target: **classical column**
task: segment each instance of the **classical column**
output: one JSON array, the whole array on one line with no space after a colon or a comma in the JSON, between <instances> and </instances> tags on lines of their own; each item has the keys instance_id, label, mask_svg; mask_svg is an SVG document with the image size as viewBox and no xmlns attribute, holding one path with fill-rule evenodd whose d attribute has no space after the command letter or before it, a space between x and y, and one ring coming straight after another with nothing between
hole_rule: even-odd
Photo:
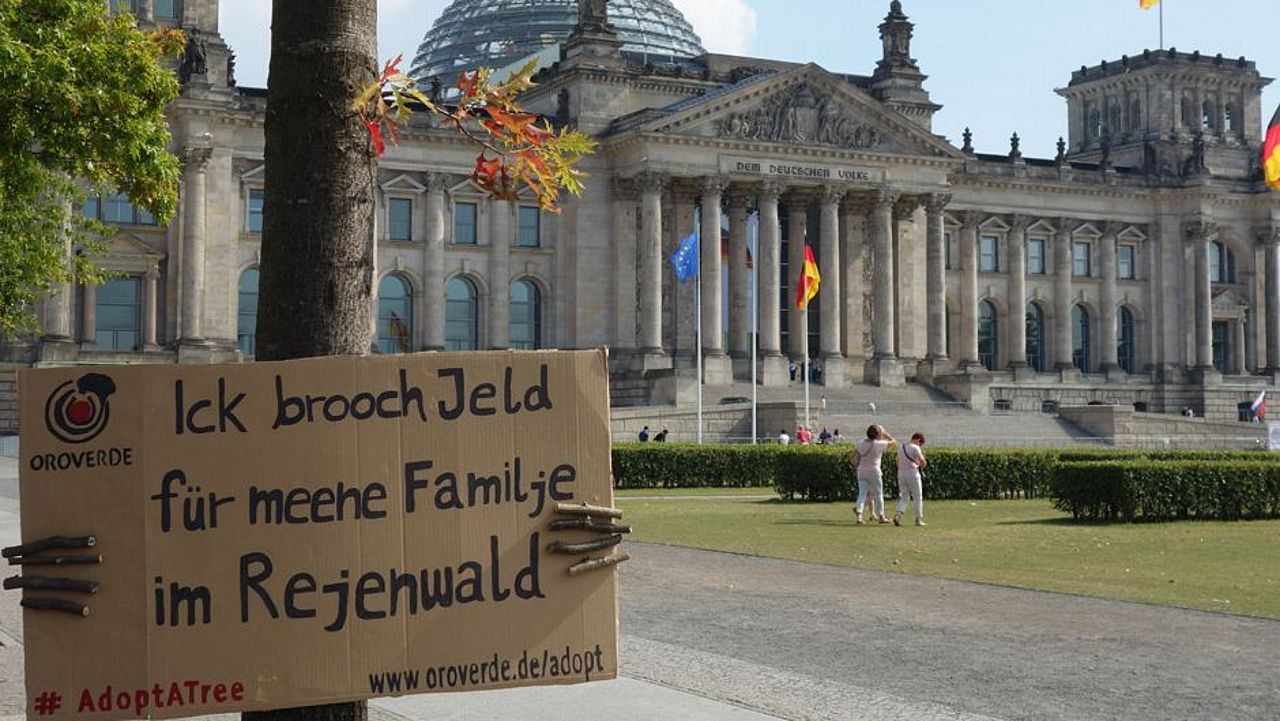
<instances>
[{"instance_id":1,"label":"classical column","mask_svg":"<svg viewBox=\"0 0 1280 721\"><path fill-rule=\"evenodd\" d=\"M1118 335L1117 324L1118 306L1117 271L1117 237L1124 224L1111 222L1106 224L1100 241L1099 256L1102 281L1099 300L1100 330L1099 334L1101 369L1111 379L1124 376L1118 364Z\"/></svg>"},{"instance_id":2,"label":"classical column","mask_svg":"<svg viewBox=\"0 0 1280 721\"><path fill-rule=\"evenodd\" d=\"M614 347L620 349L631 349L635 347L637 335L636 329L637 313L636 299L637 281L637 206L634 183L631 179L615 178L612 185L613 197L613 251Z\"/></svg>"},{"instance_id":3,"label":"classical column","mask_svg":"<svg viewBox=\"0 0 1280 721\"><path fill-rule=\"evenodd\" d=\"M793 195L788 198L788 277L785 281L788 289L788 330L790 355L798 364L803 362L808 352L808 330L805 324L806 319L794 302L798 282L804 263L804 248L806 243L807 215L810 198L805 195Z\"/></svg>"},{"instance_id":4,"label":"classical column","mask_svg":"<svg viewBox=\"0 0 1280 721\"><path fill-rule=\"evenodd\" d=\"M760 216L758 257L756 261L759 265L758 277L759 289L758 305L759 321L759 350L762 357L781 357L780 322L780 310L779 306L781 295L780 253L781 233L778 208L782 187L773 181L765 181L758 198Z\"/></svg>"},{"instance_id":5,"label":"classical column","mask_svg":"<svg viewBox=\"0 0 1280 721\"><path fill-rule=\"evenodd\" d=\"M947 194L930 194L925 200L927 224L926 274L927 330L927 358L934 361L947 359L946 342L946 277L945 268L946 244L943 212L952 197Z\"/></svg>"},{"instance_id":6,"label":"classical column","mask_svg":"<svg viewBox=\"0 0 1280 721\"><path fill-rule=\"evenodd\" d=\"M96 306L97 284L85 283L82 287L81 309L80 316L80 344L87 346L96 346Z\"/></svg>"},{"instance_id":7,"label":"classical column","mask_svg":"<svg viewBox=\"0 0 1280 721\"><path fill-rule=\"evenodd\" d=\"M489 346L494 349L507 349L510 345L510 252L513 240L513 202L493 199L490 205L489 290L488 315L489 319Z\"/></svg>"},{"instance_id":8,"label":"classical column","mask_svg":"<svg viewBox=\"0 0 1280 721\"><path fill-rule=\"evenodd\" d=\"M157 269L153 267L148 269L144 276L143 285L142 351L153 351L158 350L157 337L158 302L158 283L159 273Z\"/></svg>"},{"instance_id":9,"label":"classical column","mask_svg":"<svg viewBox=\"0 0 1280 721\"><path fill-rule=\"evenodd\" d=\"M1055 319L1054 330L1053 356L1056 370L1066 372L1073 368L1072 302L1073 246L1072 231L1075 223L1072 219L1063 218L1058 221L1054 238L1055 259L1054 298Z\"/></svg>"},{"instance_id":10,"label":"classical column","mask_svg":"<svg viewBox=\"0 0 1280 721\"><path fill-rule=\"evenodd\" d=\"M1266 372L1273 375L1280 374L1280 227L1264 230L1263 240L1265 244L1265 308Z\"/></svg>"},{"instance_id":11,"label":"classical column","mask_svg":"<svg viewBox=\"0 0 1280 721\"><path fill-rule=\"evenodd\" d=\"M75 286L71 280L54 283L44 300L43 343L67 343L72 341L71 309L74 298ZM63 233L62 246L63 265L66 270L73 271L71 238L70 229L66 228ZM70 201L64 199L62 206L67 218L71 217L74 210Z\"/></svg>"},{"instance_id":12,"label":"classical column","mask_svg":"<svg viewBox=\"0 0 1280 721\"><path fill-rule=\"evenodd\" d=\"M842 350L840 316L840 306L842 298L840 269L841 265L839 226L840 203L847 190L839 186L826 186L822 189L820 209L820 252L819 267L822 278L819 289L821 306L820 325L821 356L826 360L843 358Z\"/></svg>"},{"instance_id":13,"label":"classical column","mask_svg":"<svg viewBox=\"0 0 1280 721\"><path fill-rule=\"evenodd\" d=\"M875 359L896 359L894 351L895 324L894 307L895 286L892 239L893 206L901 196L899 192L883 187L877 191L871 213L871 243L873 247L873 339Z\"/></svg>"},{"instance_id":14,"label":"classical column","mask_svg":"<svg viewBox=\"0 0 1280 721\"><path fill-rule=\"evenodd\" d=\"M1186 224L1185 229L1187 240L1192 246L1195 266L1193 286L1194 300L1195 356L1196 370L1204 375L1212 375L1213 367L1212 342L1212 312L1210 266L1210 245L1218 230L1216 224L1203 219L1197 219Z\"/></svg>"},{"instance_id":15,"label":"classical column","mask_svg":"<svg viewBox=\"0 0 1280 721\"><path fill-rule=\"evenodd\" d=\"M1245 372L1245 354L1246 350L1245 333L1245 317L1243 314L1231 323L1233 335L1232 351L1229 366L1233 374L1242 376Z\"/></svg>"},{"instance_id":16,"label":"classical column","mask_svg":"<svg viewBox=\"0 0 1280 721\"><path fill-rule=\"evenodd\" d=\"M864 295L863 260L866 243L865 238L868 208L865 195L848 195L841 206L840 232L841 240L840 256L841 294L841 337L843 344L843 354L846 359L865 358L864 345Z\"/></svg>"},{"instance_id":17,"label":"classical column","mask_svg":"<svg viewBox=\"0 0 1280 721\"><path fill-rule=\"evenodd\" d=\"M1007 324L1007 342L1009 366L1014 370L1015 375L1026 368L1026 324L1025 320L1027 300L1026 283L1026 232L1031 220L1029 216L1022 214L1013 215L1008 242L1008 261L1009 283Z\"/></svg>"},{"instance_id":18,"label":"classical column","mask_svg":"<svg viewBox=\"0 0 1280 721\"><path fill-rule=\"evenodd\" d=\"M723 332L723 306L721 241L722 219L721 202L728 180L718 176L704 177L701 188L700 271L701 285L702 350L708 355L724 355Z\"/></svg>"},{"instance_id":19,"label":"classical column","mask_svg":"<svg viewBox=\"0 0 1280 721\"><path fill-rule=\"evenodd\" d=\"M736 188L730 191L728 202L729 215L729 353L735 359L749 358L751 351L751 325L750 294L751 271L747 264L748 238L748 196L742 189Z\"/></svg>"},{"instance_id":20,"label":"classical column","mask_svg":"<svg viewBox=\"0 0 1280 721\"><path fill-rule=\"evenodd\" d=\"M446 335L446 306L444 272L444 241L446 233L445 218L446 199L445 190L449 182L448 176L440 173L429 173L427 179L425 211L423 261L423 303L424 343L427 350L441 351L445 349Z\"/></svg>"},{"instance_id":21,"label":"classical column","mask_svg":"<svg viewBox=\"0 0 1280 721\"><path fill-rule=\"evenodd\" d=\"M639 306L640 347L648 354L662 354L662 195L667 179L664 175L647 172L640 175L638 179L641 191L641 233L639 241L639 265L638 281L640 301Z\"/></svg>"},{"instance_id":22,"label":"classical column","mask_svg":"<svg viewBox=\"0 0 1280 721\"><path fill-rule=\"evenodd\" d=\"M960 362L963 367L974 367L980 365L978 350L978 328L979 324L978 311L978 230L982 215L976 211L966 211L963 216L963 224L961 232L961 263L962 267L960 297L962 320L962 328L958 346Z\"/></svg>"},{"instance_id":23,"label":"classical column","mask_svg":"<svg viewBox=\"0 0 1280 721\"><path fill-rule=\"evenodd\" d=\"M185 161L183 189L184 193L183 201L184 213L182 259L182 313L181 344L203 344L203 314L205 279L206 186L206 168L212 154L212 148L187 148Z\"/></svg>"}]
</instances>

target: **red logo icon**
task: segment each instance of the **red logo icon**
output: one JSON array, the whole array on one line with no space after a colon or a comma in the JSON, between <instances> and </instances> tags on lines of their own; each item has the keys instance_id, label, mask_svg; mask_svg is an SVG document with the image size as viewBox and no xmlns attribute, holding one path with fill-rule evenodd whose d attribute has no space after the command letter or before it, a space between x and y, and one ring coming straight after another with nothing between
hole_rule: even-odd
<instances>
[{"instance_id":1,"label":"red logo icon","mask_svg":"<svg viewBox=\"0 0 1280 721\"><path fill-rule=\"evenodd\" d=\"M75 381L68 381L55 388L48 398L45 411L47 428L58 439L68 443L84 443L98 436L106 427L109 417L109 396L117 390L114 381L105 375L90 372Z\"/></svg>"}]
</instances>

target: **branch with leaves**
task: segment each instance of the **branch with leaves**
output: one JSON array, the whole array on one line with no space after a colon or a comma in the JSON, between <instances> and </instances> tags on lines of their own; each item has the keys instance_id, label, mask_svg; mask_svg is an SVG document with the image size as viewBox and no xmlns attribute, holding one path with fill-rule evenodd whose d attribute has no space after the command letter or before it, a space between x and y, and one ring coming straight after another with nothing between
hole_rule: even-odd
<instances>
[{"instance_id":1,"label":"branch with leaves","mask_svg":"<svg viewBox=\"0 0 1280 721\"><path fill-rule=\"evenodd\" d=\"M531 61L505 81L494 83L490 69L484 68L461 75L456 85L460 94L449 105L422 92L413 78L400 71L401 56L386 64L379 78L359 95L353 106L368 130L377 155L385 153L387 141L398 143L400 127L407 123L415 110L426 111L482 148L472 174L473 181L490 195L502 200L516 200L523 187L535 193L541 208L558 213L561 193L580 195L584 173L576 167L581 159L594 151L596 141L576 130L562 127L558 132L540 115L522 110L517 98L535 85L532 79L537 64Z\"/></svg>"}]
</instances>

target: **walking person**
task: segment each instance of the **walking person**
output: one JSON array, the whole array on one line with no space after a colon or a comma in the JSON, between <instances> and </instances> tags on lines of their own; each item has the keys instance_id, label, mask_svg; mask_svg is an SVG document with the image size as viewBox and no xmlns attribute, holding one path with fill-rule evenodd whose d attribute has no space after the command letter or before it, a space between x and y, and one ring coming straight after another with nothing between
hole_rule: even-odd
<instances>
[{"instance_id":1,"label":"walking person","mask_svg":"<svg viewBox=\"0 0 1280 721\"><path fill-rule=\"evenodd\" d=\"M863 514L869 494L872 502L872 517L882 524L891 523L885 513L881 459L887 448L898 442L879 425L871 425L867 430L865 438L858 441L850 459L856 458L856 467L859 491L855 507L855 519L858 524L864 524Z\"/></svg>"},{"instance_id":2,"label":"walking person","mask_svg":"<svg viewBox=\"0 0 1280 721\"><path fill-rule=\"evenodd\" d=\"M900 526L903 515L907 509L908 497L914 501L915 513L915 522L917 526L926 526L923 513L922 472L928 465L923 452L925 441L923 434L917 432L912 435L909 443L900 445L897 456L899 499L893 522L895 526Z\"/></svg>"}]
</instances>

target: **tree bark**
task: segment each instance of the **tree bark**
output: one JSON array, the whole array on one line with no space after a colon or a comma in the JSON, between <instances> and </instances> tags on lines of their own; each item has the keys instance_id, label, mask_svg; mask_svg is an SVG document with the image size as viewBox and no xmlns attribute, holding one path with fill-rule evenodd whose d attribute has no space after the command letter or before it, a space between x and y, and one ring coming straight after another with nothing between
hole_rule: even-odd
<instances>
[{"instance_id":1,"label":"tree bark","mask_svg":"<svg viewBox=\"0 0 1280 721\"><path fill-rule=\"evenodd\" d=\"M257 360L279 360L317 356L368 353L370 345L374 261L373 257L375 157L368 132L351 106L358 92L376 79L376 0L274 0L265 133L265 186Z\"/></svg>"},{"instance_id":2,"label":"tree bark","mask_svg":"<svg viewBox=\"0 0 1280 721\"><path fill-rule=\"evenodd\" d=\"M376 0L274 0L265 135L265 192L260 274L257 360L278 360L369 352L374 265L373 252L376 159L368 132L351 106L360 90L376 80ZM357 702L242 714L244 721L367 721L367 703Z\"/></svg>"}]
</instances>

